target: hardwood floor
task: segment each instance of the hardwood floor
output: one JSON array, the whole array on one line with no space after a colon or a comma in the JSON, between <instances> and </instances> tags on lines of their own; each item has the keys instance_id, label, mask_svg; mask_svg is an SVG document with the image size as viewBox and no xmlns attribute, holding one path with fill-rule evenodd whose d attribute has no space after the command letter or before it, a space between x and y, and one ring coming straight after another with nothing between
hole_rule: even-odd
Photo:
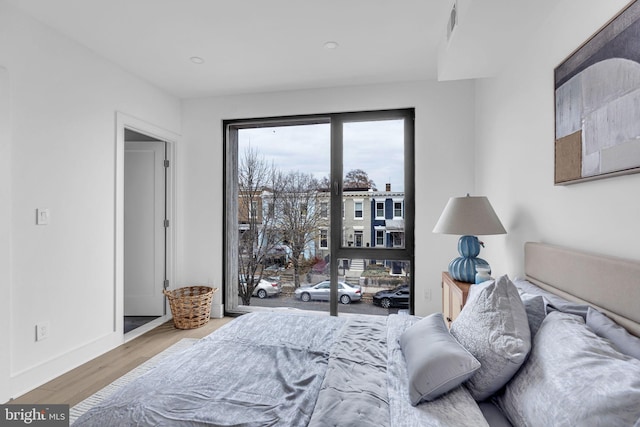
<instances>
[{"instance_id":1,"label":"hardwood floor","mask_svg":"<svg viewBox=\"0 0 640 427\"><path fill-rule=\"evenodd\" d=\"M172 321L167 322L160 326L102 355L11 401L12 404L68 404L72 406L83 400L152 357L183 338L202 338L234 318L228 317L221 319L212 319L205 325L197 329L181 330L175 328Z\"/></svg>"}]
</instances>

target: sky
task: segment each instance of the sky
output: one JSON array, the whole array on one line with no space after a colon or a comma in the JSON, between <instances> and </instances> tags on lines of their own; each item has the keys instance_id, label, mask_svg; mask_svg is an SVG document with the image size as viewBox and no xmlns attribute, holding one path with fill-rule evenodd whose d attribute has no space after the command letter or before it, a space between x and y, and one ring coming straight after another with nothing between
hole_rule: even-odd
<instances>
[{"instance_id":1,"label":"sky","mask_svg":"<svg viewBox=\"0 0 640 427\"><path fill-rule=\"evenodd\" d=\"M330 175L330 124L325 124L240 129L239 133L239 156L250 146L262 154L267 161L273 161L276 166L285 172L292 171L299 171L311 173L319 180ZM386 183L391 183L393 191L404 191L404 146L403 120L386 120L384 121L353 122L344 124L343 150L344 173L354 169L363 169L376 184L377 189L383 191Z\"/></svg>"}]
</instances>

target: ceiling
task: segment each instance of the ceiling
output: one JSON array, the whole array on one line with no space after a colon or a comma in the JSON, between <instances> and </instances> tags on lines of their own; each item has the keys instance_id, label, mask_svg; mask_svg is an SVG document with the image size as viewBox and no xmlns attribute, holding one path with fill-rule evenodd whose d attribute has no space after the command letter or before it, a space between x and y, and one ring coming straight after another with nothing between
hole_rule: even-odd
<instances>
[{"instance_id":1,"label":"ceiling","mask_svg":"<svg viewBox=\"0 0 640 427\"><path fill-rule=\"evenodd\" d=\"M466 52L477 48L484 36L491 45L482 51L484 68L480 75L490 73L505 49L491 24L492 10L505 10L522 15L513 4L523 5L527 13L546 8L520 0L485 0L480 7L471 7L471 0L458 0L460 11L470 10L462 23L474 23L471 13L477 13L482 21L476 20L474 32L445 44L446 26L453 0L81 0L6 0L11 4L77 42L173 95L183 98L422 80L475 77L477 73ZM518 39L516 24L507 40L512 43ZM338 48L328 49L323 46L330 41L337 42ZM205 63L194 64L191 57L201 57ZM502 11L498 19L506 22ZM553 0L540 0L548 5Z\"/></svg>"}]
</instances>

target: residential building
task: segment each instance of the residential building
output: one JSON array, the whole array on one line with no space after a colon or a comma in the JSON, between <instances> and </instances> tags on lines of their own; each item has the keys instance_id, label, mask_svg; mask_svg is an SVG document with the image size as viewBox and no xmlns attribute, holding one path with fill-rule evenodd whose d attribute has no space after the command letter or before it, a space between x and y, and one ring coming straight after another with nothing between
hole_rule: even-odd
<instances>
[{"instance_id":1,"label":"residential building","mask_svg":"<svg viewBox=\"0 0 640 427\"><path fill-rule=\"evenodd\" d=\"M385 192L373 192L371 195L371 236L372 247L404 247L404 192L391 192L391 184L387 183Z\"/></svg>"},{"instance_id":2,"label":"residential building","mask_svg":"<svg viewBox=\"0 0 640 427\"><path fill-rule=\"evenodd\" d=\"M343 231L342 242L344 246L351 247L369 247L373 244L371 240L372 210L371 199L372 189L346 189L343 193Z\"/></svg>"},{"instance_id":3,"label":"residential building","mask_svg":"<svg viewBox=\"0 0 640 427\"><path fill-rule=\"evenodd\" d=\"M404 247L404 192L391 192L391 183L387 183L384 191L379 191L368 188L356 189L348 189L343 192L342 219L342 244L347 247L386 248ZM329 245L328 226L330 217L326 208L327 215L322 217L316 240L316 256L325 260L329 260ZM355 264L355 269L361 271L371 260L353 259L343 265L345 269L353 269ZM388 262L395 274L401 274L404 268L403 263L394 263ZM319 204L328 206L328 202L323 201Z\"/></svg>"}]
</instances>

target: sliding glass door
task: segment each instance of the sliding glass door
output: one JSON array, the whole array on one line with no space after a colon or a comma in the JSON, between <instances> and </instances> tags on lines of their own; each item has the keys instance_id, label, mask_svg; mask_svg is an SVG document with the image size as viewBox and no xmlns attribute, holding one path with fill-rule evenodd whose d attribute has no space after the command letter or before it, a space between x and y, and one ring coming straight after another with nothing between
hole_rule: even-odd
<instances>
[{"instance_id":1,"label":"sliding glass door","mask_svg":"<svg viewBox=\"0 0 640 427\"><path fill-rule=\"evenodd\" d=\"M255 307L291 307L309 310L352 313L381 314L403 310L413 311L413 279L411 273L413 258L413 110L387 111L235 121L225 122L225 307L227 311L247 311Z\"/></svg>"},{"instance_id":2,"label":"sliding glass door","mask_svg":"<svg viewBox=\"0 0 640 427\"><path fill-rule=\"evenodd\" d=\"M337 279L360 285L367 303L385 309L385 314L400 309L413 311L413 289L411 271L413 257L413 110L408 110L355 113L333 116L332 121L333 134L332 143L332 174L334 195L342 202L341 211L332 211L332 217L339 216L332 230L332 252L336 254L336 262L332 270ZM338 303L339 297L331 300L331 313L350 312L350 307Z\"/></svg>"}]
</instances>

